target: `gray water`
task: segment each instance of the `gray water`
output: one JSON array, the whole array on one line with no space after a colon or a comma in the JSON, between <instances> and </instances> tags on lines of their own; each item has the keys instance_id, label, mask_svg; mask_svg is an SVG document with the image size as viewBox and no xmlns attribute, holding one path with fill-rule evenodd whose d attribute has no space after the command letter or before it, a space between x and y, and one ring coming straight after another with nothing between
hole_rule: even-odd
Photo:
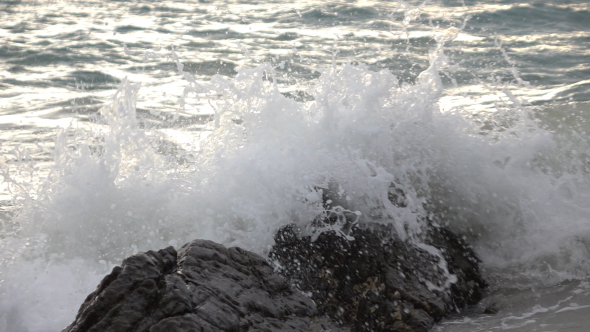
<instances>
[{"instance_id":1,"label":"gray water","mask_svg":"<svg viewBox=\"0 0 590 332\"><path fill-rule=\"evenodd\" d=\"M427 214L465 236L480 256L491 290L481 305L458 312L435 327L434 331L586 331L590 325L590 250L590 6L587 1L533 2L502 1L358 2L157 1L1 1L0 8L0 167L4 181L0 187L0 331L57 331L72 321L81 302L110 268L135 251L181 244L193 238L206 238L229 245L238 245L264 255L272 244L272 234L283 224L309 221L322 212L318 189L337 182L348 206L364 218L395 225L401 236L416 241ZM392 180L404 189L411 200L406 208L389 206L383 195ZM489 305L498 308L498 314L482 314Z\"/></svg>"}]
</instances>

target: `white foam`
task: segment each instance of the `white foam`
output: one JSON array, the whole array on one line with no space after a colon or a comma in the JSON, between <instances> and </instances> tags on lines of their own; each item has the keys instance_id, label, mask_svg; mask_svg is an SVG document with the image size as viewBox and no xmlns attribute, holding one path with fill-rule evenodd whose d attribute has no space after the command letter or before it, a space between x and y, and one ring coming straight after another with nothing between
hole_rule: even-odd
<instances>
[{"instance_id":1,"label":"white foam","mask_svg":"<svg viewBox=\"0 0 590 332\"><path fill-rule=\"evenodd\" d=\"M56 139L55 164L47 181L38 188L38 199L28 199L15 221L21 225L20 239L4 238L0 243L13 253L2 257L2 310L0 322L10 331L58 330L71 320L79 304L106 271L102 267L120 263L122 258L139 250L157 249L196 238L210 239L228 245L235 245L264 254L273 243L272 236L278 228L291 222L306 223L324 213L321 192L335 185L347 210L360 212L360 217L394 225L401 237L417 240L428 213L433 213L455 230L467 233L491 274L504 279L549 280L588 276L587 249L588 224L586 203L588 195L587 174L563 171L559 175L550 168L558 161L550 155L561 145L552 132L538 128L525 110L514 109L508 129L497 127L487 136L479 135L477 125L458 112L439 113L437 102L443 92L436 67L441 65L442 47L432 54L432 66L422 74L416 85L399 84L397 78L387 71L371 72L362 65L325 69L311 92L314 102L297 102L282 95L274 84L272 67L242 68L233 80L215 76L207 87L187 91L211 99L216 113L206 139L198 143L198 150L184 152L184 165L162 151L158 129L140 129L135 108L139 85L125 80L90 132L66 130ZM389 202L388 191L392 183L405 191L408 206L400 207ZM23 243L38 243L33 251Z\"/></svg>"}]
</instances>

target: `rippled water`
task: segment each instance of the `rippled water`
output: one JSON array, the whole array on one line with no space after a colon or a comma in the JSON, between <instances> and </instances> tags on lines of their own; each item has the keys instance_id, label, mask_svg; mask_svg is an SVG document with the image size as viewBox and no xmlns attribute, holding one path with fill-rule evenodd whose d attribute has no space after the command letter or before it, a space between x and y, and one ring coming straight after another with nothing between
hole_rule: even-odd
<instances>
[{"instance_id":1,"label":"rippled water","mask_svg":"<svg viewBox=\"0 0 590 332\"><path fill-rule=\"evenodd\" d=\"M80 303L110 267L134 251L177 245L194 238L206 238L266 254L276 228L293 221L303 223L323 213L318 188L338 187L343 205L370 220L395 224L401 235L416 242L427 215L465 235L481 257L492 289L482 304L441 322L435 331L584 331L589 324L590 152L590 5L585 1L535 2L500 1L342 2L168 1L1 1L0 8L0 166L4 180L0 198L0 331L56 331L71 322ZM389 205L386 192L392 182L406 191L409 202L405 208ZM499 309L496 315L482 314L489 305Z\"/></svg>"}]
</instances>

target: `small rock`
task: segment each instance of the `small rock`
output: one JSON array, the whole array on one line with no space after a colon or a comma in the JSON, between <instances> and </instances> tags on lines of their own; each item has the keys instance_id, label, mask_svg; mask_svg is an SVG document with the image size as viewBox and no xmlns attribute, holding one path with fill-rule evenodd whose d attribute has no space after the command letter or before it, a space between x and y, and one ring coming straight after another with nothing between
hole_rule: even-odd
<instances>
[{"instance_id":1,"label":"small rock","mask_svg":"<svg viewBox=\"0 0 590 332\"><path fill-rule=\"evenodd\" d=\"M483 313L485 314L494 315L498 313L499 312L499 308L496 303L491 303L484 309Z\"/></svg>"}]
</instances>

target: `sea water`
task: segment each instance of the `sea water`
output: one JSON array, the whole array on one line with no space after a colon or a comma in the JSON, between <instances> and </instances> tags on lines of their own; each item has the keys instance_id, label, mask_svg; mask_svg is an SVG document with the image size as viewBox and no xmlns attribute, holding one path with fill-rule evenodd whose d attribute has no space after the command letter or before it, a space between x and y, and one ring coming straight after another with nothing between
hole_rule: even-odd
<instances>
[{"instance_id":1,"label":"sea water","mask_svg":"<svg viewBox=\"0 0 590 332\"><path fill-rule=\"evenodd\" d=\"M379 1L301 1L290 4L278 1L111 1L71 1L4 1L0 3L0 169L3 179L0 194L0 331L59 331L72 321L80 304L109 270L133 252L180 245L192 239L203 238L265 254L272 245L274 231L292 222L303 225L325 213L321 194L330 190L342 213L352 213L361 220L392 224L403 239L417 242L427 221L446 225L465 238L481 257L483 273L490 284L489 293L480 305L457 312L437 325L434 331L587 331L590 313L590 5L585 1L550 2L470 1L383 2ZM404 204L393 205L386 194L392 185L406 192ZM482 313L493 306L497 314Z\"/></svg>"}]
</instances>

